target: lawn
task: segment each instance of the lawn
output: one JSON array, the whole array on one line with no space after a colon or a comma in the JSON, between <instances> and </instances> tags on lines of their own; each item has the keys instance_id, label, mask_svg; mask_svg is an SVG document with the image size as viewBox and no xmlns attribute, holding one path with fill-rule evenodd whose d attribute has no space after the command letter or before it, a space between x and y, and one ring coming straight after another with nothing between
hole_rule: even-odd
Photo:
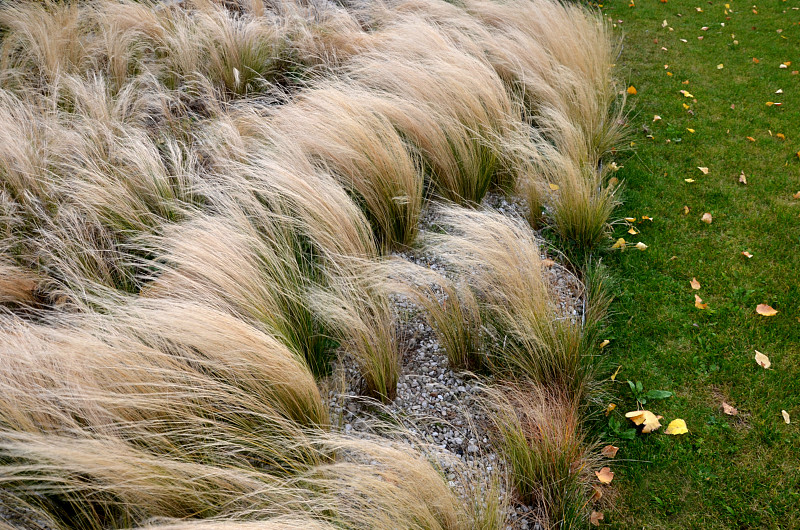
<instances>
[{"instance_id":1,"label":"lawn","mask_svg":"<svg viewBox=\"0 0 800 530\"><path fill-rule=\"evenodd\" d=\"M617 176L626 183L620 217L637 218L617 225L613 236L626 238L627 248L606 258L620 281L610 333L609 354L616 370L617 419L637 405L626 381L641 381L643 388L673 391L673 398L648 402L644 407L664 417L661 430L626 440L611 435L620 445L614 480L618 495L614 510L606 512L603 524L616 528L800 528L800 304L800 194L800 104L800 11L794 2L772 0L765 3L635 0L602 5L603 14L624 33L624 48L619 60L630 94L633 155L620 161ZM675 418L685 419L690 433L678 436L666 436L664 427ZM769 356L771 367L765 370L753 359L757 350ZM756 305L767 304L779 312L774 316L760 316ZM723 402L737 408L738 415L725 414ZM648 246L643 252L631 247L640 240ZM701 298L707 309L695 307L695 294ZM698 291L689 284L694 277L701 284ZM782 410L790 414L791 424L785 423ZM710 224L701 219L706 212L712 215Z\"/></svg>"}]
</instances>

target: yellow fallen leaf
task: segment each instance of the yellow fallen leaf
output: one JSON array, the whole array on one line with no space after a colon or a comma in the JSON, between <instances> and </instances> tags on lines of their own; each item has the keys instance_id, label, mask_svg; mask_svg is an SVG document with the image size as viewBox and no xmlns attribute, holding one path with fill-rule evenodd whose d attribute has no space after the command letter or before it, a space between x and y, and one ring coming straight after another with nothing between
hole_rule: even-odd
<instances>
[{"instance_id":1,"label":"yellow fallen leaf","mask_svg":"<svg viewBox=\"0 0 800 530\"><path fill-rule=\"evenodd\" d=\"M766 101L766 106L773 106L774 104L774 102L768 101L767 103Z\"/></svg>"},{"instance_id":2,"label":"yellow fallen leaf","mask_svg":"<svg viewBox=\"0 0 800 530\"><path fill-rule=\"evenodd\" d=\"M642 220L648 220L652 222L653 220L650 216L644 215L640 218L642 218Z\"/></svg>"},{"instance_id":3,"label":"yellow fallen leaf","mask_svg":"<svg viewBox=\"0 0 800 530\"><path fill-rule=\"evenodd\" d=\"M636 218L634 217L625 217L624 220L631 223L636 221Z\"/></svg>"},{"instance_id":4,"label":"yellow fallen leaf","mask_svg":"<svg viewBox=\"0 0 800 530\"><path fill-rule=\"evenodd\" d=\"M688 131L691 133L695 133L695 129L689 128L687 128L687 132Z\"/></svg>"},{"instance_id":5,"label":"yellow fallen leaf","mask_svg":"<svg viewBox=\"0 0 800 530\"><path fill-rule=\"evenodd\" d=\"M767 304L758 304L756 310L757 313L763 316L774 316L779 312Z\"/></svg>"},{"instance_id":6,"label":"yellow fallen leaf","mask_svg":"<svg viewBox=\"0 0 800 530\"><path fill-rule=\"evenodd\" d=\"M611 248L614 249L624 249L626 245L626 240L625 242L624 238L619 238L612 246Z\"/></svg>"},{"instance_id":7,"label":"yellow fallen leaf","mask_svg":"<svg viewBox=\"0 0 800 530\"><path fill-rule=\"evenodd\" d=\"M791 422L789 413L785 410L781 410L781 413L786 424L790 424Z\"/></svg>"},{"instance_id":8,"label":"yellow fallen leaf","mask_svg":"<svg viewBox=\"0 0 800 530\"><path fill-rule=\"evenodd\" d=\"M690 178L684 179L686 183L691 183L695 182L695 180Z\"/></svg>"},{"instance_id":9,"label":"yellow fallen leaf","mask_svg":"<svg viewBox=\"0 0 800 530\"><path fill-rule=\"evenodd\" d=\"M605 347L609 344L610 344L610 340L606 339L602 341L599 346L601 349Z\"/></svg>"},{"instance_id":10,"label":"yellow fallen leaf","mask_svg":"<svg viewBox=\"0 0 800 530\"><path fill-rule=\"evenodd\" d=\"M559 186L558 185L553 183L549 183L549 187L552 191L556 191L559 190Z\"/></svg>"},{"instance_id":11,"label":"yellow fallen leaf","mask_svg":"<svg viewBox=\"0 0 800 530\"><path fill-rule=\"evenodd\" d=\"M626 232L632 235L635 235L639 233L634 227L632 227Z\"/></svg>"},{"instance_id":12,"label":"yellow fallen leaf","mask_svg":"<svg viewBox=\"0 0 800 530\"><path fill-rule=\"evenodd\" d=\"M760 63L760 60L754 57L753 58L753 63L757 64Z\"/></svg>"},{"instance_id":13,"label":"yellow fallen leaf","mask_svg":"<svg viewBox=\"0 0 800 530\"><path fill-rule=\"evenodd\" d=\"M707 175L709 172L709 168L707 167L698 167L699 170L705 175Z\"/></svg>"},{"instance_id":14,"label":"yellow fallen leaf","mask_svg":"<svg viewBox=\"0 0 800 530\"><path fill-rule=\"evenodd\" d=\"M746 251L743 251L741 254L748 258L748 259L753 257L753 256L750 252Z\"/></svg>"},{"instance_id":15,"label":"yellow fallen leaf","mask_svg":"<svg viewBox=\"0 0 800 530\"><path fill-rule=\"evenodd\" d=\"M653 122L660 121L662 118L658 115L654 115Z\"/></svg>"},{"instance_id":16,"label":"yellow fallen leaf","mask_svg":"<svg viewBox=\"0 0 800 530\"><path fill-rule=\"evenodd\" d=\"M671 435L678 435L685 434L689 432L686 424L683 419L676 419L670 422L665 431L666 434Z\"/></svg>"},{"instance_id":17,"label":"yellow fallen leaf","mask_svg":"<svg viewBox=\"0 0 800 530\"><path fill-rule=\"evenodd\" d=\"M723 401L722 406L723 412L727 415L733 416L738 415L738 410L734 407L730 405Z\"/></svg>"},{"instance_id":18,"label":"yellow fallen leaf","mask_svg":"<svg viewBox=\"0 0 800 530\"><path fill-rule=\"evenodd\" d=\"M661 425L657 416L648 410L640 410L636 411L633 411L626 414L626 418L628 418L636 425L642 425L643 427L642 433L649 433L659 429Z\"/></svg>"},{"instance_id":19,"label":"yellow fallen leaf","mask_svg":"<svg viewBox=\"0 0 800 530\"><path fill-rule=\"evenodd\" d=\"M701 287L700 283L693 277L691 281L690 282L691 288L695 290L699 290Z\"/></svg>"},{"instance_id":20,"label":"yellow fallen leaf","mask_svg":"<svg viewBox=\"0 0 800 530\"><path fill-rule=\"evenodd\" d=\"M686 111L687 110L691 107L688 104L684 103L682 103L682 105Z\"/></svg>"},{"instance_id":21,"label":"yellow fallen leaf","mask_svg":"<svg viewBox=\"0 0 800 530\"><path fill-rule=\"evenodd\" d=\"M709 308L707 303L703 303L703 301L699 296L695 294L695 307L702 310Z\"/></svg>"},{"instance_id":22,"label":"yellow fallen leaf","mask_svg":"<svg viewBox=\"0 0 800 530\"><path fill-rule=\"evenodd\" d=\"M610 469L610 468L606 466L599 471L594 471L600 483L605 484L609 484L613 481L614 473Z\"/></svg>"},{"instance_id":23,"label":"yellow fallen leaf","mask_svg":"<svg viewBox=\"0 0 800 530\"><path fill-rule=\"evenodd\" d=\"M632 85L628 87L627 92L630 95L636 95L637 93L637 92L636 88Z\"/></svg>"},{"instance_id":24,"label":"yellow fallen leaf","mask_svg":"<svg viewBox=\"0 0 800 530\"><path fill-rule=\"evenodd\" d=\"M619 372L621 371L622 365L619 365L615 372L614 372L610 378L610 380L614 381L616 378Z\"/></svg>"},{"instance_id":25,"label":"yellow fallen leaf","mask_svg":"<svg viewBox=\"0 0 800 530\"><path fill-rule=\"evenodd\" d=\"M793 196L794 199L800 199L800 191L796 192Z\"/></svg>"},{"instance_id":26,"label":"yellow fallen leaf","mask_svg":"<svg viewBox=\"0 0 800 530\"><path fill-rule=\"evenodd\" d=\"M590 515L590 520L589 518L590 523L594 526L598 526L600 525L600 521L604 520L604 515L602 512L592 511Z\"/></svg>"},{"instance_id":27,"label":"yellow fallen leaf","mask_svg":"<svg viewBox=\"0 0 800 530\"><path fill-rule=\"evenodd\" d=\"M749 136L745 138L748 139L746 140L753 142L755 142L756 141L754 137Z\"/></svg>"},{"instance_id":28,"label":"yellow fallen leaf","mask_svg":"<svg viewBox=\"0 0 800 530\"><path fill-rule=\"evenodd\" d=\"M638 250L643 251L647 249L648 247L648 245L647 245L642 242L638 242L635 246Z\"/></svg>"},{"instance_id":29,"label":"yellow fallen leaf","mask_svg":"<svg viewBox=\"0 0 800 530\"><path fill-rule=\"evenodd\" d=\"M706 223L711 224L713 220L713 218L711 214L707 212L702 215L701 220Z\"/></svg>"},{"instance_id":30,"label":"yellow fallen leaf","mask_svg":"<svg viewBox=\"0 0 800 530\"><path fill-rule=\"evenodd\" d=\"M690 213L690 208L688 206L684 206L683 213L684 215L688 215L689 211Z\"/></svg>"},{"instance_id":31,"label":"yellow fallen leaf","mask_svg":"<svg viewBox=\"0 0 800 530\"><path fill-rule=\"evenodd\" d=\"M782 133L776 133L776 137L781 140L785 140L786 139L784 134Z\"/></svg>"},{"instance_id":32,"label":"yellow fallen leaf","mask_svg":"<svg viewBox=\"0 0 800 530\"><path fill-rule=\"evenodd\" d=\"M609 404L605 412L605 416L607 416L616 409L616 404L612 403L610 404Z\"/></svg>"},{"instance_id":33,"label":"yellow fallen leaf","mask_svg":"<svg viewBox=\"0 0 800 530\"><path fill-rule=\"evenodd\" d=\"M680 93L684 95L684 97L689 98L694 98L694 96L692 94L685 90L681 90Z\"/></svg>"},{"instance_id":34,"label":"yellow fallen leaf","mask_svg":"<svg viewBox=\"0 0 800 530\"><path fill-rule=\"evenodd\" d=\"M762 353L755 349L755 360L762 368L767 369L771 367L771 362L768 357L768 356Z\"/></svg>"},{"instance_id":35,"label":"yellow fallen leaf","mask_svg":"<svg viewBox=\"0 0 800 530\"><path fill-rule=\"evenodd\" d=\"M725 66L721 63L717 65L717 69L723 69L724 67Z\"/></svg>"},{"instance_id":36,"label":"yellow fallen leaf","mask_svg":"<svg viewBox=\"0 0 800 530\"><path fill-rule=\"evenodd\" d=\"M616 455L619 449L620 448L613 445L606 445L601 451L601 453L604 457L609 458L615 458Z\"/></svg>"},{"instance_id":37,"label":"yellow fallen leaf","mask_svg":"<svg viewBox=\"0 0 800 530\"><path fill-rule=\"evenodd\" d=\"M783 62L782 64L787 67L791 65L793 63L790 61L785 61L787 62Z\"/></svg>"},{"instance_id":38,"label":"yellow fallen leaf","mask_svg":"<svg viewBox=\"0 0 800 530\"><path fill-rule=\"evenodd\" d=\"M747 180L745 175L743 171L742 171L738 179L738 182L746 185L747 184Z\"/></svg>"},{"instance_id":39,"label":"yellow fallen leaf","mask_svg":"<svg viewBox=\"0 0 800 530\"><path fill-rule=\"evenodd\" d=\"M666 19L662 21L662 28L666 27L668 26L668 22Z\"/></svg>"}]
</instances>

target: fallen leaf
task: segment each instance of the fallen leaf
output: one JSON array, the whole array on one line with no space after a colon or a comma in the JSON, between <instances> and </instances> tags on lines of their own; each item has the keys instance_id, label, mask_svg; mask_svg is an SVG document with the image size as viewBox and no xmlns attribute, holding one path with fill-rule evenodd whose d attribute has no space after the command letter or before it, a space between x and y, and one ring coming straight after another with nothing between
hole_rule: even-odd
<instances>
[{"instance_id":1,"label":"fallen leaf","mask_svg":"<svg viewBox=\"0 0 800 530\"><path fill-rule=\"evenodd\" d=\"M794 199L800 199L800 191L796 192L793 196Z\"/></svg>"},{"instance_id":2,"label":"fallen leaf","mask_svg":"<svg viewBox=\"0 0 800 530\"><path fill-rule=\"evenodd\" d=\"M781 140L785 140L786 139L784 134L782 133L776 133L776 137Z\"/></svg>"},{"instance_id":3,"label":"fallen leaf","mask_svg":"<svg viewBox=\"0 0 800 530\"><path fill-rule=\"evenodd\" d=\"M549 187L552 191L556 191L559 190L559 186L558 185L553 183L549 183Z\"/></svg>"},{"instance_id":4,"label":"fallen leaf","mask_svg":"<svg viewBox=\"0 0 800 530\"><path fill-rule=\"evenodd\" d=\"M658 121L662 119L659 115L654 115L653 122L654 122Z\"/></svg>"},{"instance_id":5,"label":"fallen leaf","mask_svg":"<svg viewBox=\"0 0 800 530\"><path fill-rule=\"evenodd\" d=\"M683 108L686 110L690 109L690 106L688 104L684 103L682 103Z\"/></svg>"},{"instance_id":6,"label":"fallen leaf","mask_svg":"<svg viewBox=\"0 0 800 530\"><path fill-rule=\"evenodd\" d=\"M769 101L767 101L766 104L767 107L772 106L776 103Z\"/></svg>"},{"instance_id":7,"label":"fallen leaf","mask_svg":"<svg viewBox=\"0 0 800 530\"><path fill-rule=\"evenodd\" d=\"M767 304L758 304L756 310L757 313L763 316L774 316L779 312Z\"/></svg>"},{"instance_id":8,"label":"fallen leaf","mask_svg":"<svg viewBox=\"0 0 800 530\"><path fill-rule=\"evenodd\" d=\"M701 220L706 223L711 224L713 220L712 215L709 213L707 212L702 215Z\"/></svg>"},{"instance_id":9,"label":"fallen leaf","mask_svg":"<svg viewBox=\"0 0 800 530\"><path fill-rule=\"evenodd\" d=\"M632 235L635 235L639 233L634 227L631 227L627 232Z\"/></svg>"},{"instance_id":10,"label":"fallen leaf","mask_svg":"<svg viewBox=\"0 0 800 530\"><path fill-rule=\"evenodd\" d=\"M760 60L754 57L752 59L753 63L759 64Z\"/></svg>"},{"instance_id":11,"label":"fallen leaf","mask_svg":"<svg viewBox=\"0 0 800 530\"><path fill-rule=\"evenodd\" d=\"M590 523L594 526L599 526L600 522L600 521L604 519L604 516L602 512L592 511L590 515ZM662 0L663 3L664 0Z\"/></svg>"},{"instance_id":12,"label":"fallen leaf","mask_svg":"<svg viewBox=\"0 0 800 530\"><path fill-rule=\"evenodd\" d=\"M542 259L541 262L542 266L547 267L551 267L555 265L557 263L553 260L549 259Z\"/></svg>"},{"instance_id":13,"label":"fallen leaf","mask_svg":"<svg viewBox=\"0 0 800 530\"><path fill-rule=\"evenodd\" d=\"M745 185L747 184L747 180L745 175L743 171L742 171L738 179L738 182L743 184Z\"/></svg>"},{"instance_id":14,"label":"fallen leaf","mask_svg":"<svg viewBox=\"0 0 800 530\"><path fill-rule=\"evenodd\" d=\"M609 187L614 187L619 183L619 179L616 177L611 177L608 182Z\"/></svg>"},{"instance_id":15,"label":"fallen leaf","mask_svg":"<svg viewBox=\"0 0 800 530\"><path fill-rule=\"evenodd\" d=\"M701 288L700 282L695 279L694 276L690 282L692 289L696 290L700 290Z\"/></svg>"},{"instance_id":16,"label":"fallen leaf","mask_svg":"<svg viewBox=\"0 0 800 530\"><path fill-rule=\"evenodd\" d=\"M610 404L609 404L605 412L605 416L607 416L616 409L616 404L612 403Z\"/></svg>"},{"instance_id":17,"label":"fallen leaf","mask_svg":"<svg viewBox=\"0 0 800 530\"><path fill-rule=\"evenodd\" d=\"M638 250L643 251L647 249L648 247L648 245L647 245L642 242L638 242L635 246Z\"/></svg>"},{"instance_id":18,"label":"fallen leaf","mask_svg":"<svg viewBox=\"0 0 800 530\"><path fill-rule=\"evenodd\" d=\"M606 466L599 471L594 471L600 483L605 484L609 484L613 481L614 473L610 469L610 468Z\"/></svg>"},{"instance_id":19,"label":"fallen leaf","mask_svg":"<svg viewBox=\"0 0 800 530\"><path fill-rule=\"evenodd\" d=\"M626 242L624 238L620 238L612 245L611 249L618 249L616 248L622 249L624 250L626 246Z\"/></svg>"},{"instance_id":20,"label":"fallen leaf","mask_svg":"<svg viewBox=\"0 0 800 530\"><path fill-rule=\"evenodd\" d=\"M785 410L781 410L781 413L786 424L790 424L791 422L789 413Z\"/></svg>"},{"instance_id":21,"label":"fallen leaf","mask_svg":"<svg viewBox=\"0 0 800 530\"><path fill-rule=\"evenodd\" d=\"M676 419L670 422L665 431L666 434L671 435L678 435L685 434L689 432L686 424L683 419Z\"/></svg>"},{"instance_id":22,"label":"fallen leaf","mask_svg":"<svg viewBox=\"0 0 800 530\"><path fill-rule=\"evenodd\" d=\"M750 252L746 251L743 251L741 254L748 258L748 259L753 257L753 256Z\"/></svg>"},{"instance_id":23,"label":"fallen leaf","mask_svg":"<svg viewBox=\"0 0 800 530\"><path fill-rule=\"evenodd\" d=\"M683 213L684 215L688 215L689 211L690 213L690 208L688 206L684 206Z\"/></svg>"},{"instance_id":24,"label":"fallen leaf","mask_svg":"<svg viewBox=\"0 0 800 530\"><path fill-rule=\"evenodd\" d=\"M707 303L703 303L703 301L699 296L695 294L695 307L702 310L709 308Z\"/></svg>"},{"instance_id":25,"label":"fallen leaf","mask_svg":"<svg viewBox=\"0 0 800 530\"><path fill-rule=\"evenodd\" d=\"M698 167L699 170L705 175L707 175L709 172L709 168L707 167Z\"/></svg>"},{"instance_id":26,"label":"fallen leaf","mask_svg":"<svg viewBox=\"0 0 800 530\"><path fill-rule=\"evenodd\" d=\"M615 372L614 372L610 378L610 380L614 381L616 378L619 372L621 371L622 365L619 365Z\"/></svg>"},{"instance_id":27,"label":"fallen leaf","mask_svg":"<svg viewBox=\"0 0 800 530\"><path fill-rule=\"evenodd\" d=\"M610 340L606 339L600 343L599 348L601 348L601 349L607 346L610 342Z\"/></svg>"},{"instance_id":28,"label":"fallen leaf","mask_svg":"<svg viewBox=\"0 0 800 530\"><path fill-rule=\"evenodd\" d=\"M754 137L749 136L745 138L748 139L746 140L753 142L755 142L756 141Z\"/></svg>"},{"instance_id":29,"label":"fallen leaf","mask_svg":"<svg viewBox=\"0 0 800 530\"><path fill-rule=\"evenodd\" d=\"M665 18L665 20L663 20L662 24L662 28L666 27L668 26L668 22Z\"/></svg>"},{"instance_id":30,"label":"fallen leaf","mask_svg":"<svg viewBox=\"0 0 800 530\"><path fill-rule=\"evenodd\" d=\"M620 448L613 445L606 445L601 451L601 453L604 457L609 458L615 458L616 455L619 449Z\"/></svg>"},{"instance_id":31,"label":"fallen leaf","mask_svg":"<svg viewBox=\"0 0 800 530\"><path fill-rule=\"evenodd\" d=\"M630 223L632 223L636 221L636 218L634 217L625 217L624 220Z\"/></svg>"},{"instance_id":32,"label":"fallen leaf","mask_svg":"<svg viewBox=\"0 0 800 530\"><path fill-rule=\"evenodd\" d=\"M725 66L721 63L717 65L717 69L723 69L724 67Z\"/></svg>"},{"instance_id":33,"label":"fallen leaf","mask_svg":"<svg viewBox=\"0 0 800 530\"><path fill-rule=\"evenodd\" d=\"M704 27L701 27L702 32L703 31L706 31L710 28L706 26L702 26Z\"/></svg>"},{"instance_id":34,"label":"fallen leaf","mask_svg":"<svg viewBox=\"0 0 800 530\"><path fill-rule=\"evenodd\" d=\"M687 132L688 131L691 133L695 133L695 129L689 128L687 128Z\"/></svg>"},{"instance_id":35,"label":"fallen leaf","mask_svg":"<svg viewBox=\"0 0 800 530\"><path fill-rule=\"evenodd\" d=\"M692 94L685 90L681 90L680 93L684 95L684 97L688 98L692 98L694 97Z\"/></svg>"},{"instance_id":36,"label":"fallen leaf","mask_svg":"<svg viewBox=\"0 0 800 530\"><path fill-rule=\"evenodd\" d=\"M630 95L636 95L637 93L637 92L636 88L632 85L628 87L627 92Z\"/></svg>"},{"instance_id":37,"label":"fallen leaf","mask_svg":"<svg viewBox=\"0 0 800 530\"><path fill-rule=\"evenodd\" d=\"M643 425L642 433L649 433L659 429L661 425L657 416L648 410L639 410L637 411L633 411L626 414L626 418L628 418L636 425Z\"/></svg>"},{"instance_id":38,"label":"fallen leaf","mask_svg":"<svg viewBox=\"0 0 800 530\"><path fill-rule=\"evenodd\" d=\"M690 178L684 179L686 183L691 183L695 182L695 180Z\"/></svg>"},{"instance_id":39,"label":"fallen leaf","mask_svg":"<svg viewBox=\"0 0 800 530\"><path fill-rule=\"evenodd\" d=\"M734 407L730 405L723 401L722 403L722 407L723 411L726 415L734 416L738 414L738 410Z\"/></svg>"},{"instance_id":40,"label":"fallen leaf","mask_svg":"<svg viewBox=\"0 0 800 530\"><path fill-rule=\"evenodd\" d=\"M768 356L762 353L755 349L755 360L762 368L767 369L771 367L771 362L768 357Z\"/></svg>"}]
</instances>

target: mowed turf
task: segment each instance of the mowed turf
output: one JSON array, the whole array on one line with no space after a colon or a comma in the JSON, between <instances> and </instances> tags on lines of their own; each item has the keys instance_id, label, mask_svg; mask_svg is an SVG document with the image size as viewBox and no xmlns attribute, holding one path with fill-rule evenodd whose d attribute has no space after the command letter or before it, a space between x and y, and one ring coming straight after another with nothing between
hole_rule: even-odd
<instances>
[{"instance_id":1,"label":"mowed turf","mask_svg":"<svg viewBox=\"0 0 800 530\"><path fill-rule=\"evenodd\" d=\"M615 528L800 528L800 195L800 129L800 4L789 1L742 1L636 0L632 8L627 0L603 4L602 12L625 33L625 45L618 64L637 94L629 96L634 154L618 162L624 166L616 175L627 183L620 217L636 217L634 236L623 221L613 235L626 238L629 248L608 258L620 282L608 349L614 367L622 365L615 384L619 414L637 408L626 380L641 381L645 389L672 390L673 398L649 402L643 407L663 416L661 431L620 441L614 481L619 497L602 524ZM690 432L680 437L663 434L667 423L677 417L685 419ZM769 356L773 365L765 370L754 361L755 349ZM756 305L764 303L778 310L777 316L767 317L756 314ZM722 401L739 409L736 417L723 413ZM644 252L631 247L639 240L649 246ZM709 309L695 308L695 293ZM701 284L699 291L689 286L693 276ZM788 411L793 423L785 424L781 411ZM711 225L700 220L704 212L712 215ZM747 184L738 182L743 171Z\"/></svg>"}]
</instances>

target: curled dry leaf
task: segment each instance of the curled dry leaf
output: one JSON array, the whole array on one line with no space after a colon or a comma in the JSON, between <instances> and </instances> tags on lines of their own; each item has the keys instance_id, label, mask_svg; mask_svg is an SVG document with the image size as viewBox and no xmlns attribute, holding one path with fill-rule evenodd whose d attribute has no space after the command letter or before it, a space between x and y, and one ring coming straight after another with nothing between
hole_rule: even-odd
<instances>
[{"instance_id":1,"label":"curled dry leaf","mask_svg":"<svg viewBox=\"0 0 800 530\"><path fill-rule=\"evenodd\" d=\"M624 250L626 246L626 242L624 238L620 238L612 245L611 249L618 249L616 248L622 249Z\"/></svg>"},{"instance_id":2,"label":"curled dry leaf","mask_svg":"<svg viewBox=\"0 0 800 530\"><path fill-rule=\"evenodd\" d=\"M607 445L601 450L601 454L605 457L610 458L615 458L616 455L619 449L620 448L613 445Z\"/></svg>"},{"instance_id":3,"label":"curled dry leaf","mask_svg":"<svg viewBox=\"0 0 800 530\"><path fill-rule=\"evenodd\" d=\"M770 368L771 362L767 355L762 353L755 349L755 360L762 368L766 369Z\"/></svg>"},{"instance_id":4,"label":"curled dry leaf","mask_svg":"<svg viewBox=\"0 0 800 530\"><path fill-rule=\"evenodd\" d=\"M779 312L767 304L758 304L756 310L757 313L763 316L774 316Z\"/></svg>"},{"instance_id":5,"label":"curled dry leaf","mask_svg":"<svg viewBox=\"0 0 800 530\"><path fill-rule=\"evenodd\" d=\"M550 268L549 267L555 266L556 262L550 259L543 259L541 262L542 266Z\"/></svg>"},{"instance_id":6,"label":"curled dry leaf","mask_svg":"<svg viewBox=\"0 0 800 530\"><path fill-rule=\"evenodd\" d=\"M593 492L590 498L590 502L595 502L599 501L602 497L603 495L602 490L600 486L596 484L592 485Z\"/></svg>"},{"instance_id":7,"label":"curled dry leaf","mask_svg":"<svg viewBox=\"0 0 800 530\"><path fill-rule=\"evenodd\" d=\"M745 175L743 171L742 171L738 179L738 182L746 185L747 184L747 180Z\"/></svg>"},{"instance_id":8,"label":"curled dry leaf","mask_svg":"<svg viewBox=\"0 0 800 530\"><path fill-rule=\"evenodd\" d=\"M701 218L702 221L708 224L711 224L713 220L712 215L709 213L707 212L703 214Z\"/></svg>"},{"instance_id":9,"label":"curled dry leaf","mask_svg":"<svg viewBox=\"0 0 800 530\"><path fill-rule=\"evenodd\" d=\"M678 435L685 434L689 432L686 424L683 419L676 419L670 422L665 431L666 434L671 435Z\"/></svg>"},{"instance_id":10,"label":"curled dry leaf","mask_svg":"<svg viewBox=\"0 0 800 530\"><path fill-rule=\"evenodd\" d=\"M751 142L755 142L756 141L754 137L749 136L745 138L747 139L747 140Z\"/></svg>"},{"instance_id":11,"label":"curled dry leaf","mask_svg":"<svg viewBox=\"0 0 800 530\"><path fill-rule=\"evenodd\" d=\"M617 369L615 371L610 378L613 382L620 371L621 371L622 365L619 365Z\"/></svg>"},{"instance_id":12,"label":"curled dry leaf","mask_svg":"<svg viewBox=\"0 0 800 530\"><path fill-rule=\"evenodd\" d=\"M653 119L653 123L654 122L658 121L662 119L659 115L654 115Z\"/></svg>"},{"instance_id":13,"label":"curled dry leaf","mask_svg":"<svg viewBox=\"0 0 800 530\"><path fill-rule=\"evenodd\" d=\"M694 97L692 94L685 90L681 90L680 93L685 96L684 97L688 98L692 98Z\"/></svg>"},{"instance_id":14,"label":"curled dry leaf","mask_svg":"<svg viewBox=\"0 0 800 530\"><path fill-rule=\"evenodd\" d=\"M662 427L659 421L660 417L647 410L639 410L626 413L626 418L628 418L636 425L643 425L642 433L650 433Z\"/></svg>"},{"instance_id":15,"label":"curled dry leaf","mask_svg":"<svg viewBox=\"0 0 800 530\"><path fill-rule=\"evenodd\" d=\"M559 186L558 185L553 183L549 183L549 187L552 191L556 191L559 190Z\"/></svg>"},{"instance_id":16,"label":"curled dry leaf","mask_svg":"<svg viewBox=\"0 0 800 530\"><path fill-rule=\"evenodd\" d=\"M683 214L687 216L690 211L690 208L688 206L684 206L683 210Z\"/></svg>"},{"instance_id":17,"label":"curled dry leaf","mask_svg":"<svg viewBox=\"0 0 800 530\"><path fill-rule=\"evenodd\" d=\"M744 251L743 250L742 255L749 259L750 258L754 257L753 256L750 252L746 251Z\"/></svg>"},{"instance_id":18,"label":"curled dry leaf","mask_svg":"<svg viewBox=\"0 0 800 530\"><path fill-rule=\"evenodd\" d=\"M739 410L734 407L723 401L722 406L723 412L727 415L733 416L738 415Z\"/></svg>"},{"instance_id":19,"label":"curled dry leaf","mask_svg":"<svg viewBox=\"0 0 800 530\"><path fill-rule=\"evenodd\" d=\"M637 93L637 92L636 88L632 85L628 87L627 92L630 95L636 95Z\"/></svg>"},{"instance_id":20,"label":"curled dry leaf","mask_svg":"<svg viewBox=\"0 0 800 530\"><path fill-rule=\"evenodd\" d=\"M800 199L800 191L796 192L793 196L794 199Z\"/></svg>"},{"instance_id":21,"label":"curled dry leaf","mask_svg":"<svg viewBox=\"0 0 800 530\"><path fill-rule=\"evenodd\" d=\"M701 287L700 283L693 277L691 281L690 282L691 287L695 290L699 290Z\"/></svg>"},{"instance_id":22,"label":"curled dry leaf","mask_svg":"<svg viewBox=\"0 0 800 530\"><path fill-rule=\"evenodd\" d=\"M647 245L642 242L638 242L635 246L635 248L640 249L638 250L643 251L647 249L648 247L648 245Z\"/></svg>"},{"instance_id":23,"label":"curled dry leaf","mask_svg":"<svg viewBox=\"0 0 800 530\"><path fill-rule=\"evenodd\" d=\"M601 521L605 518L602 512L592 511L589 519L590 523L594 526L599 526Z\"/></svg>"},{"instance_id":24,"label":"curled dry leaf","mask_svg":"<svg viewBox=\"0 0 800 530\"><path fill-rule=\"evenodd\" d=\"M699 296L695 294L695 307L702 310L709 308L707 303L703 303L703 301Z\"/></svg>"},{"instance_id":25,"label":"curled dry leaf","mask_svg":"<svg viewBox=\"0 0 800 530\"><path fill-rule=\"evenodd\" d=\"M606 339L604 340L603 340L599 346L601 349L607 346L610 342L610 340Z\"/></svg>"},{"instance_id":26,"label":"curled dry leaf","mask_svg":"<svg viewBox=\"0 0 800 530\"><path fill-rule=\"evenodd\" d=\"M639 233L634 227L631 227L627 232L632 235L635 235Z\"/></svg>"},{"instance_id":27,"label":"curled dry leaf","mask_svg":"<svg viewBox=\"0 0 800 530\"><path fill-rule=\"evenodd\" d=\"M785 410L781 410L781 413L786 424L790 424L791 422L789 413Z\"/></svg>"},{"instance_id":28,"label":"curled dry leaf","mask_svg":"<svg viewBox=\"0 0 800 530\"><path fill-rule=\"evenodd\" d=\"M616 409L616 404L612 403L610 404L609 404L605 412L605 416L607 416Z\"/></svg>"},{"instance_id":29,"label":"curled dry leaf","mask_svg":"<svg viewBox=\"0 0 800 530\"><path fill-rule=\"evenodd\" d=\"M709 168L707 167L698 167L699 170L705 175L709 173Z\"/></svg>"},{"instance_id":30,"label":"curled dry leaf","mask_svg":"<svg viewBox=\"0 0 800 530\"><path fill-rule=\"evenodd\" d=\"M599 481L603 484L609 484L613 481L614 473L610 469L610 468L606 466L599 471L594 471Z\"/></svg>"}]
</instances>

